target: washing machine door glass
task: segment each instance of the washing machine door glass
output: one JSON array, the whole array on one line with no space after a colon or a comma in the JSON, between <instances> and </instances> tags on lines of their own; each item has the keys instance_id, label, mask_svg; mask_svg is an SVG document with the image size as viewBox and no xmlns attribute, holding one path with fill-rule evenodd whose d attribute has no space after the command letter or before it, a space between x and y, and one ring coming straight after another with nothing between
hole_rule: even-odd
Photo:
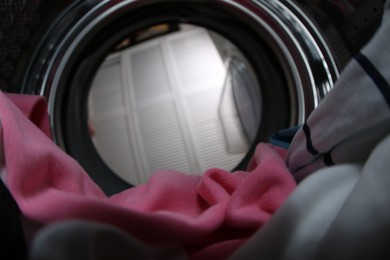
<instances>
[{"instance_id":1,"label":"washing machine door glass","mask_svg":"<svg viewBox=\"0 0 390 260\"><path fill-rule=\"evenodd\" d=\"M201 174L207 169L217 167L230 171L234 169L245 156L256 137L261 115L261 89L246 58L235 45L217 33L198 26L181 24L167 34L168 25L163 24L151 27L138 33L138 39L151 38L146 34L157 33L160 29L164 34L140 43L136 39L127 37L118 44L112 53L107 56L94 77L88 97L88 126L94 146L103 160L115 174L127 182L136 185L146 182L153 172L163 169L172 169L193 174Z\"/></svg>"}]
</instances>

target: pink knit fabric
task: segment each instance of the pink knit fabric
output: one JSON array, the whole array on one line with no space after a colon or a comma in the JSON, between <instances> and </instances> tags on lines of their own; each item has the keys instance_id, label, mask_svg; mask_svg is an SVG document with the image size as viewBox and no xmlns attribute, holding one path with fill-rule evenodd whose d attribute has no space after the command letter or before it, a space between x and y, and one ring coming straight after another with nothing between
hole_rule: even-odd
<instances>
[{"instance_id":1,"label":"pink knit fabric","mask_svg":"<svg viewBox=\"0 0 390 260\"><path fill-rule=\"evenodd\" d=\"M78 163L59 148L48 138L49 132L45 99L40 97L15 95L7 96L0 92L0 118L2 122L6 169L5 182L26 217L45 224L63 220L80 219L102 222L116 226L144 241L155 244L176 243L182 245L193 259L222 259L229 255L268 220L281 205L295 187L295 183L284 163L285 151L266 144L259 144L254 157L247 172L242 171L231 173L221 169L208 169L202 177L169 170L163 170L155 173L146 184L129 189L110 197L106 197L99 187L94 183ZM22 109L23 113L9 100L11 99Z\"/></svg>"}]
</instances>

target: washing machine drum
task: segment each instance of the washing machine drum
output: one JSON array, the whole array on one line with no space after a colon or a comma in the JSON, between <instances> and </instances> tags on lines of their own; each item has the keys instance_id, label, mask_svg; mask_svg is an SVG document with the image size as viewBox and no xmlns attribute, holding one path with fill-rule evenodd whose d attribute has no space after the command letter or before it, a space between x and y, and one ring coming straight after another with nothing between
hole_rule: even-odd
<instances>
[{"instance_id":1,"label":"washing machine drum","mask_svg":"<svg viewBox=\"0 0 390 260\"><path fill-rule=\"evenodd\" d=\"M152 171L169 168L198 174L210 167L222 167L231 170L245 168L259 142L268 140L270 134L280 129L301 124L332 87L340 69L348 62L351 51L325 11L310 1L298 4L292 1L232 1L167 0L131 1L14 1L1 4L0 87L5 91L42 95L47 97L54 141L78 161L108 195L145 181Z\"/></svg>"}]
</instances>

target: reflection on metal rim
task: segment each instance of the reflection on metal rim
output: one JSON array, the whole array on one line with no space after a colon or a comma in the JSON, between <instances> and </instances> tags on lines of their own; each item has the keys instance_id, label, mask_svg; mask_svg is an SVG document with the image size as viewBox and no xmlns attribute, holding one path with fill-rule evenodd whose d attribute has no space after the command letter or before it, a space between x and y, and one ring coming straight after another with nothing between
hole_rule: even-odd
<instances>
[{"instance_id":1,"label":"reflection on metal rim","mask_svg":"<svg viewBox=\"0 0 390 260\"><path fill-rule=\"evenodd\" d=\"M303 123L309 114L329 91L338 76L338 69L325 40L314 24L297 5L290 1L262 0L251 1L241 0L223 0L219 1L197 0L178 0L120 1L76 1L58 18L42 41L41 47L37 48L35 56L39 61L39 66L30 66L31 70L26 76L26 80L34 91L47 97L49 101L49 109L55 142L66 150L69 149L67 137L76 136L83 131L68 133L64 126L69 124L73 128L82 129L81 118L84 112L71 107L77 102L81 104L85 93L77 92L70 82L85 69L90 75L94 69L87 66L95 66L84 62L88 57L96 54L87 49L96 38L103 47L93 45L93 50L102 51L96 56L96 67L104 49L115 41L119 41L130 33L146 27L164 22L191 23L205 27L212 30L216 28L215 32L220 33L239 47L247 48L244 54L249 57L253 53L258 54L251 61L255 64L256 76L263 77L261 69L270 72L262 63L273 68L272 75L263 80L268 84L264 90L270 96L263 104L265 113L258 132L265 130L262 140L274 129ZM225 21L238 24L234 33L239 32L251 43L239 45L240 39L225 28ZM88 75L81 74L83 85L88 85ZM82 142L81 136L76 139L69 143ZM160 15L160 8L166 11L166 15ZM278 78L280 84L272 85ZM245 160L251 157L249 151ZM280 120L274 120L275 114ZM110 35L112 28L116 28ZM150 15L151 11L156 17ZM64 111L69 109L73 112Z\"/></svg>"},{"instance_id":2,"label":"reflection on metal rim","mask_svg":"<svg viewBox=\"0 0 390 260\"><path fill-rule=\"evenodd\" d=\"M302 123L310 111L315 108L330 90L339 74L338 69L324 38L306 15L291 1L287 1L288 5L292 7L291 11L285 4L280 1L270 0L272 1L254 1L260 8L261 12L253 13L249 12L241 6L235 1L230 1L231 4L251 15L268 33L274 43L273 47L284 57L285 68L290 71L291 78L290 91L292 95L296 93L298 100L298 123ZM298 13L301 17L305 19L306 25L296 16L294 12ZM311 30L315 35L310 34ZM307 26L311 27L308 30Z\"/></svg>"},{"instance_id":3,"label":"reflection on metal rim","mask_svg":"<svg viewBox=\"0 0 390 260\"><path fill-rule=\"evenodd\" d=\"M258 23L258 27L264 31L264 37L268 39L270 45L277 54L288 78L290 95L296 97L296 102L292 104L291 109L295 109L297 113L297 118L291 118L292 123L302 123L308 114L329 91L338 75L338 70L323 37L304 14L290 1L284 3L279 1L268 1L261 0L248 3L248 1L220 1L227 8L238 10ZM61 94L57 87L61 79L62 73L81 43L93 33L103 24L107 23L118 13L133 8L138 5L137 1L126 1L115 3L105 1L91 9L74 25L72 30L56 44L65 48L57 48L57 52L52 57L51 62L48 66L42 85L41 94L46 96L50 93L49 104L50 111L53 112L54 106ZM305 19L305 24L298 18L295 12Z\"/></svg>"}]
</instances>

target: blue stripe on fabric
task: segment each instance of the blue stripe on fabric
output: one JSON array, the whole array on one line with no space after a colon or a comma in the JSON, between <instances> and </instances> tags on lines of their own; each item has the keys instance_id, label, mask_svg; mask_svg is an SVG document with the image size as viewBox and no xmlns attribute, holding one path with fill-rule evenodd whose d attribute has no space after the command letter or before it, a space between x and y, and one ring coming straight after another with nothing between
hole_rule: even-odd
<instances>
[{"instance_id":1,"label":"blue stripe on fabric","mask_svg":"<svg viewBox=\"0 0 390 260\"><path fill-rule=\"evenodd\" d=\"M386 101L390 109L390 86L389 84L383 76L375 67L370 61L367 57L365 57L362 53L358 52L354 57L355 59L370 77L374 82Z\"/></svg>"},{"instance_id":2,"label":"blue stripe on fabric","mask_svg":"<svg viewBox=\"0 0 390 260\"><path fill-rule=\"evenodd\" d=\"M311 138L311 132L309 127L306 122L303 126L303 130L305 134L306 138L306 147L309 152L314 155L317 155L318 153L318 152L313 146Z\"/></svg>"},{"instance_id":3,"label":"blue stripe on fabric","mask_svg":"<svg viewBox=\"0 0 390 260\"><path fill-rule=\"evenodd\" d=\"M272 135L271 135L268 142L274 145L279 146L283 148L288 149L294 137L301 126L296 126L289 128L280 130Z\"/></svg>"}]
</instances>

